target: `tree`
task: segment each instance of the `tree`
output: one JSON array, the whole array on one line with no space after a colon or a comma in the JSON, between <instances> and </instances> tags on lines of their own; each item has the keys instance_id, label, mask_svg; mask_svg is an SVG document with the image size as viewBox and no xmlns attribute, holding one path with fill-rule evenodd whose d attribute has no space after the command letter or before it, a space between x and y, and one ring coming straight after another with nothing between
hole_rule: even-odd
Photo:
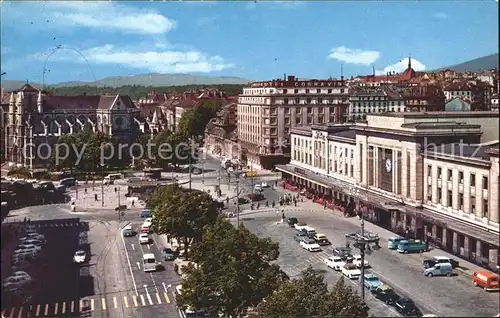
<instances>
[{"instance_id":1,"label":"tree","mask_svg":"<svg viewBox=\"0 0 500 318\"><path fill-rule=\"evenodd\" d=\"M254 317L346 317L368 317L368 308L357 293L353 292L351 288L346 286L342 277L330 292L328 287L324 280L324 276L317 271L309 267L302 274L302 278L283 282L276 291L257 307Z\"/></svg>"},{"instance_id":2,"label":"tree","mask_svg":"<svg viewBox=\"0 0 500 318\"><path fill-rule=\"evenodd\" d=\"M177 166L191 163L192 164L196 163L196 149L190 145L192 144L185 135L179 133L175 133L165 130L156 135L153 140L151 149L152 157L151 163L158 167L166 168L170 165Z\"/></svg>"},{"instance_id":3,"label":"tree","mask_svg":"<svg viewBox=\"0 0 500 318\"><path fill-rule=\"evenodd\" d=\"M189 307L196 311L203 311L214 314L221 314L232 317L238 317L243 314L251 307L257 306L263 299L271 294L287 276L280 269L278 265L270 263L279 257L279 246L268 238L263 239L258 237L249 231L242 225L238 228L234 228L227 220L220 217L215 225L207 229L202 240L195 243L192 248L191 260L199 266L189 266L183 269L185 275L182 280L182 293L176 297L177 303L183 308Z\"/></svg>"},{"instance_id":4,"label":"tree","mask_svg":"<svg viewBox=\"0 0 500 318\"><path fill-rule=\"evenodd\" d=\"M205 129L210 120L216 116L222 105L222 101L217 99L212 100L204 100L199 103L196 107L188 110L183 113L179 122L178 130L184 135L189 137L200 136L204 135Z\"/></svg>"},{"instance_id":5,"label":"tree","mask_svg":"<svg viewBox=\"0 0 500 318\"><path fill-rule=\"evenodd\" d=\"M171 237L182 240L184 244L185 256L188 257L188 251L191 243L200 241L206 227L215 223L219 214L217 204L210 195L202 191L185 189L175 185L171 185L162 187L155 191L148 202L148 207L154 210L153 226L158 234L165 234Z\"/></svg>"}]
</instances>

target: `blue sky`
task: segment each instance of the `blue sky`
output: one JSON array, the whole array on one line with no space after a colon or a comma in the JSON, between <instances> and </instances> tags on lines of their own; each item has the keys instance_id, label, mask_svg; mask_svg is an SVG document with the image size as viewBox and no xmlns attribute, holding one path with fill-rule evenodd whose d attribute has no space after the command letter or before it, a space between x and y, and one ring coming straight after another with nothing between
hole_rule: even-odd
<instances>
[{"instance_id":1,"label":"blue sky","mask_svg":"<svg viewBox=\"0 0 500 318\"><path fill-rule=\"evenodd\" d=\"M220 76L236 76L256 80L279 78L285 73L304 78L340 77L341 63L346 76L372 73L372 64L379 73L404 69L407 57L411 53L415 70L432 69L457 63L498 52L498 2L493 0L443 1L406 1L257 2L134 2L130 1L100 2L1 2L2 24L1 39L3 79L14 79L41 82L45 62L45 83L52 83L148 73L192 73Z\"/></svg>"}]
</instances>

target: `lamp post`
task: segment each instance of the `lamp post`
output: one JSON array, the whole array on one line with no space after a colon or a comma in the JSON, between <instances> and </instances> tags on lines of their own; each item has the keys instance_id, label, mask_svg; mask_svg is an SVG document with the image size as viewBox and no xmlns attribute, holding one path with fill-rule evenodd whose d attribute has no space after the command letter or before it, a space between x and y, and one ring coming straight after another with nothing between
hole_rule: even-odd
<instances>
[{"instance_id":1,"label":"lamp post","mask_svg":"<svg viewBox=\"0 0 500 318\"><path fill-rule=\"evenodd\" d=\"M101 163L101 182L101 204L103 208L104 206L104 163Z\"/></svg>"}]
</instances>

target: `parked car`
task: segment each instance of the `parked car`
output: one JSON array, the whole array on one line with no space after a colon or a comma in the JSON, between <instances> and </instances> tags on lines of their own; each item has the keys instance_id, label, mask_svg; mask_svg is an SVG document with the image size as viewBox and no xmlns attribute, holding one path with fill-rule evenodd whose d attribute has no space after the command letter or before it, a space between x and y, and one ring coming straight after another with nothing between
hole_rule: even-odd
<instances>
[{"instance_id":1,"label":"parked car","mask_svg":"<svg viewBox=\"0 0 500 318\"><path fill-rule=\"evenodd\" d=\"M8 277L4 280L2 285L2 289L9 290L13 290L25 287L27 285L32 283L32 279L30 275L25 272L21 271L18 271L13 273L14 274L9 277Z\"/></svg>"},{"instance_id":2,"label":"parked car","mask_svg":"<svg viewBox=\"0 0 500 318\"><path fill-rule=\"evenodd\" d=\"M315 229L309 226L307 226L303 227L300 231L305 232L308 237L314 239L315 235L317 234Z\"/></svg>"},{"instance_id":3,"label":"parked car","mask_svg":"<svg viewBox=\"0 0 500 318\"><path fill-rule=\"evenodd\" d=\"M302 240L307 238L307 235L303 232L296 232L294 236L294 240L297 242L303 241Z\"/></svg>"},{"instance_id":4,"label":"parked car","mask_svg":"<svg viewBox=\"0 0 500 318\"><path fill-rule=\"evenodd\" d=\"M353 258L353 264L357 266L359 268L361 268L362 260L361 255L354 255ZM369 262L365 259L364 262L364 266L365 268L369 268L370 266Z\"/></svg>"},{"instance_id":5,"label":"parked car","mask_svg":"<svg viewBox=\"0 0 500 318\"><path fill-rule=\"evenodd\" d=\"M263 188L268 188L269 186L269 185L266 181L262 181L261 186Z\"/></svg>"},{"instance_id":6,"label":"parked car","mask_svg":"<svg viewBox=\"0 0 500 318\"><path fill-rule=\"evenodd\" d=\"M322 251L321 247L318 245L314 239L307 239L300 241L300 246L306 250L310 252L317 252Z\"/></svg>"},{"instance_id":7,"label":"parked car","mask_svg":"<svg viewBox=\"0 0 500 318\"><path fill-rule=\"evenodd\" d=\"M80 264L85 263L86 259L87 261L87 256L86 252L82 250L77 250L79 251L76 251L73 258L73 262Z\"/></svg>"},{"instance_id":8,"label":"parked car","mask_svg":"<svg viewBox=\"0 0 500 318\"><path fill-rule=\"evenodd\" d=\"M423 261L423 264L424 268L429 268L439 263L447 263L451 264L452 268L454 269L458 267L459 267L459 262L454 259L444 256L436 256L431 259L427 259Z\"/></svg>"},{"instance_id":9,"label":"parked car","mask_svg":"<svg viewBox=\"0 0 500 318\"><path fill-rule=\"evenodd\" d=\"M331 245L331 243L326 236L327 235L321 234L316 234L314 237L315 241L321 246L326 246Z\"/></svg>"},{"instance_id":10,"label":"parked car","mask_svg":"<svg viewBox=\"0 0 500 318\"><path fill-rule=\"evenodd\" d=\"M294 227L296 223L297 224L298 223L298 219L294 217L290 217L287 219L287 223L290 227Z\"/></svg>"},{"instance_id":11,"label":"parked car","mask_svg":"<svg viewBox=\"0 0 500 318\"><path fill-rule=\"evenodd\" d=\"M377 288L382 285L382 283L376 275L369 273L364 275L364 287L368 289L369 290L373 290Z\"/></svg>"},{"instance_id":12,"label":"parked car","mask_svg":"<svg viewBox=\"0 0 500 318\"><path fill-rule=\"evenodd\" d=\"M324 261L327 266L337 271L341 271L345 263L340 257L336 256L331 256L324 260Z\"/></svg>"},{"instance_id":13,"label":"parked car","mask_svg":"<svg viewBox=\"0 0 500 318\"><path fill-rule=\"evenodd\" d=\"M262 190L262 185L260 184L255 184L254 186L254 190L257 191L262 191L263 189Z\"/></svg>"},{"instance_id":14,"label":"parked car","mask_svg":"<svg viewBox=\"0 0 500 318\"><path fill-rule=\"evenodd\" d=\"M333 250L333 254L334 256L338 256L342 258L345 262L348 258L352 258L351 249L347 247L334 247Z\"/></svg>"},{"instance_id":15,"label":"parked car","mask_svg":"<svg viewBox=\"0 0 500 318\"><path fill-rule=\"evenodd\" d=\"M152 218L145 218L147 219L143 222L143 226L145 226L150 227L152 224Z\"/></svg>"},{"instance_id":16,"label":"parked car","mask_svg":"<svg viewBox=\"0 0 500 318\"><path fill-rule=\"evenodd\" d=\"M371 290L371 292L374 296L376 298L386 303L387 304L395 304L396 302L400 297L394 291L391 287L385 284L382 284L376 288Z\"/></svg>"},{"instance_id":17,"label":"parked car","mask_svg":"<svg viewBox=\"0 0 500 318\"><path fill-rule=\"evenodd\" d=\"M238 202L240 205L249 203L251 201L248 199L243 197L239 197L238 200Z\"/></svg>"},{"instance_id":18,"label":"parked car","mask_svg":"<svg viewBox=\"0 0 500 318\"><path fill-rule=\"evenodd\" d=\"M398 312L404 316L422 316L421 312L411 299L405 298L400 298L395 302L395 307Z\"/></svg>"},{"instance_id":19,"label":"parked car","mask_svg":"<svg viewBox=\"0 0 500 318\"><path fill-rule=\"evenodd\" d=\"M175 260L178 254L175 250L174 252L171 248L163 248L161 252L163 259L167 261L170 260Z\"/></svg>"},{"instance_id":20,"label":"parked car","mask_svg":"<svg viewBox=\"0 0 500 318\"><path fill-rule=\"evenodd\" d=\"M23 241L31 239L44 240L45 240L45 236L43 234L35 233L27 233L24 237L20 238L20 241Z\"/></svg>"},{"instance_id":21,"label":"parked car","mask_svg":"<svg viewBox=\"0 0 500 318\"><path fill-rule=\"evenodd\" d=\"M122 229L122 234L124 237L128 237L135 236L137 234L135 230L134 230L130 224Z\"/></svg>"},{"instance_id":22,"label":"parked car","mask_svg":"<svg viewBox=\"0 0 500 318\"><path fill-rule=\"evenodd\" d=\"M307 223L303 221L300 221L295 224L294 223L294 227L297 231L301 231L303 228L307 227Z\"/></svg>"},{"instance_id":23,"label":"parked car","mask_svg":"<svg viewBox=\"0 0 500 318\"><path fill-rule=\"evenodd\" d=\"M481 271L479 272L474 272L472 281L474 286L478 286L483 288L484 290L489 291L496 291L500 290L499 279L499 275L486 271Z\"/></svg>"},{"instance_id":24,"label":"parked car","mask_svg":"<svg viewBox=\"0 0 500 318\"><path fill-rule=\"evenodd\" d=\"M151 210L147 209L143 209L145 210L141 210L140 215L141 219L143 217L148 217L146 218L152 217L152 213Z\"/></svg>"},{"instance_id":25,"label":"parked car","mask_svg":"<svg viewBox=\"0 0 500 318\"><path fill-rule=\"evenodd\" d=\"M432 267L430 267L424 270L424 276L428 277L439 276L451 276L453 273L452 265L449 263L437 263Z\"/></svg>"},{"instance_id":26,"label":"parked car","mask_svg":"<svg viewBox=\"0 0 500 318\"><path fill-rule=\"evenodd\" d=\"M342 274L350 279L357 279L361 276L361 272L354 264L350 263L346 263L342 268Z\"/></svg>"}]
</instances>

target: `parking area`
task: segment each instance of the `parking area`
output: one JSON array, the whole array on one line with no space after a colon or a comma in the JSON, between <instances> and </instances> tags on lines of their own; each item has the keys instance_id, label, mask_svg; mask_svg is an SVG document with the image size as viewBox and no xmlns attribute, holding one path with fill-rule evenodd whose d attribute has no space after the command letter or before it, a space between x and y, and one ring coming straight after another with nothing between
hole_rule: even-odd
<instances>
[{"instance_id":1,"label":"parking area","mask_svg":"<svg viewBox=\"0 0 500 318\"><path fill-rule=\"evenodd\" d=\"M452 277L440 277L426 278L423 274L422 262L426 254L400 254L384 246L380 249L365 257L372 267L365 272L375 274L382 282L391 286L400 296L411 298L424 314L434 314L440 316L493 316L498 313L499 301L497 293L488 293L472 285L471 278L458 272ZM286 217L295 217L306 222L318 232L326 235L332 243L331 247L324 247L322 252L311 253L301 248L294 239L295 229L289 227L285 224L276 224L280 216L275 213L264 212L243 216L242 220L247 228L261 237L269 237L280 244L280 256L277 262L291 277L297 276L310 265L322 271L329 285L332 286L341 274L328 267L324 264L324 259L332 255L332 247L337 246L346 246L345 234L360 231L359 226L342 217L319 211L294 211ZM397 315L392 306L388 306L373 297L370 292L366 292L366 300L371 309L371 314L378 316ZM360 290L359 281L353 280L353 286Z\"/></svg>"},{"instance_id":2,"label":"parking area","mask_svg":"<svg viewBox=\"0 0 500 318\"><path fill-rule=\"evenodd\" d=\"M79 301L79 268L73 264L73 255L78 246L80 233L88 232L88 223L80 222L80 218L68 218L46 221L17 222L2 224L2 230L10 233L9 238L2 243L2 314L7 317L27 317L29 311L31 316L49 316L53 317L62 316L67 317L78 316L76 305Z\"/></svg>"}]
</instances>

